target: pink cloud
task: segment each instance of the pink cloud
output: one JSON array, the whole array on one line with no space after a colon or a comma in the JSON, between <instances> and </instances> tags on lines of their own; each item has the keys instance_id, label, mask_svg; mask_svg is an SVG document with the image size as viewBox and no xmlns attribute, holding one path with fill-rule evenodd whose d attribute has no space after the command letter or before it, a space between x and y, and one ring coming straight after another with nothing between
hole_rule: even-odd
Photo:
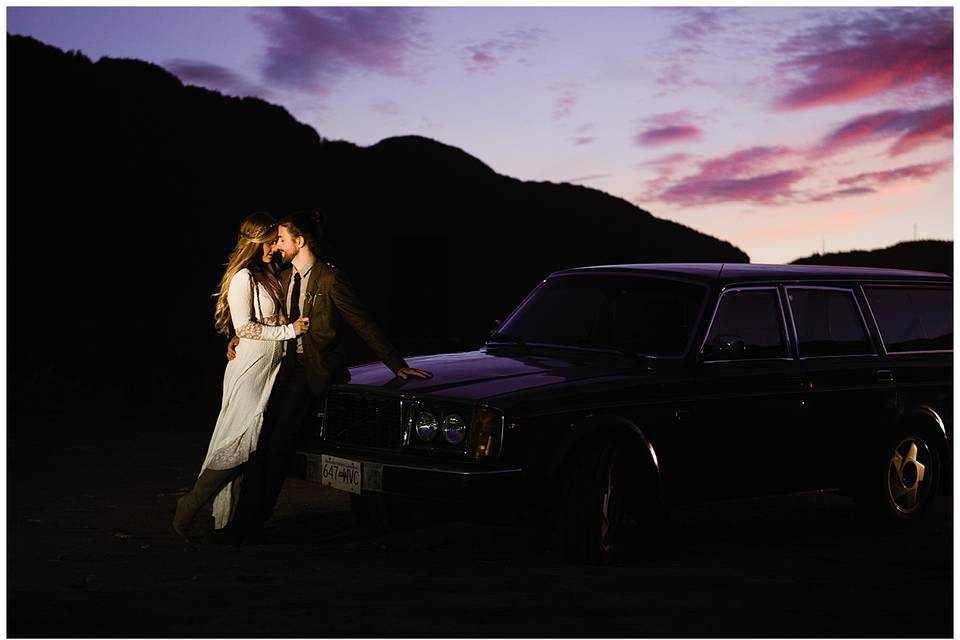
<instances>
[{"instance_id":1,"label":"pink cloud","mask_svg":"<svg viewBox=\"0 0 960 640\"><path fill-rule=\"evenodd\" d=\"M652 115L642 119L647 128L634 136L634 143L639 146L659 146L678 142L699 140L703 133L701 129L690 122L695 119L687 110Z\"/></svg>"},{"instance_id":2,"label":"pink cloud","mask_svg":"<svg viewBox=\"0 0 960 640\"><path fill-rule=\"evenodd\" d=\"M795 199L794 185L811 173L808 168L778 169L782 161L794 155L795 151L783 146L757 146L700 162L698 173L684 177L670 184L677 167L689 159L682 156L669 156L661 160L661 169L657 178L647 183L648 192L643 199L666 202L686 207L733 201L742 201L763 204L778 204Z\"/></svg>"},{"instance_id":3,"label":"pink cloud","mask_svg":"<svg viewBox=\"0 0 960 640\"><path fill-rule=\"evenodd\" d=\"M165 62L163 66L185 83L197 85L217 90L229 95L244 96L252 96L265 98L270 94L267 90L249 82L240 75L225 67L200 61L183 59L174 59Z\"/></svg>"},{"instance_id":4,"label":"pink cloud","mask_svg":"<svg viewBox=\"0 0 960 640\"><path fill-rule=\"evenodd\" d=\"M645 182L646 191L634 199L638 202L646 202L655 201L659 195L666 187L681 168L691 162L693 156L683 153L675 153L640 163L636 166L644 168L652 166L657 176Z\"/></svg>"},{"instance_id":5,"label":"pink cloud","mask_svg":"<svg viewBox=\"0 0 960 640\"><path fill-rule=\"evenodd\" d=\"M704 161L701 165L701 176L705 178L725 178L760 173L764 168L777 161L786 158L794 153L790 148L782 146L757 146L738 151L725 156Z\"/></svg>"},{"instance_id":6,"label":"pink cloud","mask_svg":"<svg viewBox=\"0 0 960 640\"><path fill-rule=\"evenodd\" d=\"M687 162L693 158L690 154L682 153L674 153L665 156L640 163L640 166L653 166L659 168L672 168L680 164Z\"/></svg>"},{"instance_id":7,"label":"pink cloud","mask_svg":"<svg viewBox=\"0 0 960 640\"><path fill-rule=\"evenodd\" d=\"M743 178L704 179L698 176L686 178L659 194L659 200L686 207L691 206L714 204L731 201L745 201L763 204L773 204L790 199L794 194L792 186L809 174L805 169L783 171Z\"/></svg>"},{"instance_id":8,"label":"pink cloud","mask_svg":"<svg viewBox=\"0 0 960 640\"><path fill-rule=\"evenodd\" d=\"M607 173L603 174L595 174L577 177L568 179L563 182L576 183L588 182L597 180L605 178L610 176L612 174Z\"/></svg>"},{"instance_id":9,"label":"pink cloud","mask_svg":"<svg viewBox=\"0 0 960 640\"><path fill-rule=\"evenodd\" d=\"M691 125L674 125L660 128L646 130L636 135L635 140L636 144L642 146L659 146L678 142L698 140L702 137L702 130L695 126Z\"/></svg>"},{"instance_id":10,"label":"pink cloud","mask_svg":"<svg viewBox=\"0 0 960 640\"><path fill-rule=\"evenodd\" d=\"M912 165L890 170L863 173L837 180L837 184L847 188L810 197L810 202L826 202L839 198L867 194L876 193L878 186L891 183L909 180L925 180L945 170L952 164L952 160L943 160L943 161Z\"/></svg>"},{"instance_id":11,"label":"pink cloud","mask_svg":"<svg viewBox=\"0 0 960 640\"><path fill-rule=\"evenodd\" d=\"M583 87L580 83L572 82L556 82L551 84L547 87L550 92L558 95L555 100L552 114L552 118L556 120L570 116L579 100L579 93Z\"/></svg>"},{"instance_id":12,"label":"pink cloud","mask_svg":"<svg viewBox=\"0 0 960 640\"><path fill-rule=\"evenodd\" d=\"M683 166L691 164L694 160L694 156L684 153L674 153L668 155L642 162L637 164L638 167L651 167L661 176L670 177L676 174Z\"/></svg>"},{"instance_id":13,"label":"pink cloud","mask_svg":"<svg viewBox=\"0 0 960 640\"><path fill-rule=\"evenodd\" d=\"M875 193L874 189L866 187L854 187L817 195L811 198L811 201L816 202L826 202L834 200L838 198Z\"/></svg>"},{"instance_id":14,"label":"pink cloud","mask_svg":"<svg viewBox=\"0 0 960 640\"><path fill-rule=\"evenodd\" d=\"M838 180L838 184L845 185L876 185L911 179L918 180L925 180L945 170L953 163L950 159L937 162L911 165L891 170L863 173Z\"/></svg>"},{"instance_id":15,"label":"pink cloud","mask_svg":"<svg viewBox=\"0 0 960 640\"><path fill-rule=\"evenodd\" d=\"M471 51L469 58L470 63L467 70L473 72L483 70L490 70L496 67L498 62L496 58L491 54L481 50L474 51Z\"/></svg>"},{"instance_id":16,"label":"pink cloud","mask_svg":"<svg viewBox=\"0 0 960 640\"><path fill-rule=\"evenodd\" d=\"M952 8L929 8L879 9L868 16L845 23L836 23L815 27L787 40L778 50L790 56L777 67L782 74L795 78L790 88L774 102L775 107L783 110L804 109L823 105L846 103L892 90L910 87L924 83L933 83L945 94L952 94L953 54Z\"/></svg>"},{"instance_id":17,"label":"pink cloud","mask_svg":"<svg viewBox=\"0 0 960 640\"><path fill-rule=\"evenodd\" d=\"M644 118L642 121L651 127L665 127L686 124L695 119L688 110L679 110L677 111L652 115Z\"/></svg>"},{"instance_id":18,"label":"pink cloud","mask_svg":"<svg viewBox=\"0 0 960 640\"><path fill-rule=\"evenodd\" d=\"M510 32L503 33L499 37L477 44L465 48L466 57L465 62L468 72L491 71L497 67L503 61L518 55L522 51L532 48L537 45L545 32L541 29L521 29ZM528 61L525 57L515 57L513 61L523 64Z\"/></svg>"},{"instance_id":19,"label":"pink cloud","mask_svg":"<svg viewBox=\"0 0 960 640\"><path fill-rule=\"evenodd\" d=\"M578 100L577 96L570 93L558 97L552 116L554 119L558 119L566 117L570 115Z\"/></svg>"},{"instance_id":20,"label":"pink cloud","mask_svg":"<svg viewBox=\"0 0 960 640\"><path fill-rule=\"evenodd\" d=\"M860 116L844 124L828 135L814 152L815 157L834 153L850 147L883 140L896 139L887 153L893 157L924 145L951 139L953 135L953 104L951 102L929 108L911 111L903 110L889 110Z\"/></svg>"},{"instance_id":21,"label":"pink cloud","mask_svg":"<svg viewBox=\"0 0 960 640\"><path fill-rule=\"evenodd\" d=\"M355 68L390 75L405 75L407 52L419 46L419 41L425 37L418 31L424 16L420 9L399 7L270 7L256 10L251 18L265 33L268 43L262 72L266 82L275 86L324 94L344 75Z\"/></svg>"}]
</instances>

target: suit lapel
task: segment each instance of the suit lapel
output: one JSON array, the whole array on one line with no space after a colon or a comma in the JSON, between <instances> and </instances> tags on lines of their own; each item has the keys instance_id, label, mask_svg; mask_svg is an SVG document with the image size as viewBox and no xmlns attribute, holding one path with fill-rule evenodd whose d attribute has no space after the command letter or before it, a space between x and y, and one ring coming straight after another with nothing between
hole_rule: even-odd
<instances>
[{"instance_id":1,"label":"suit lapel","mask_svg":"<svg viewBox=\"0 0 960 640\"><path fill-rule=\"evenodd\" d=\"M306 293L314 295L319 285L319 282L321 278L319 259L312 269L311 269L308 280Z\"/></svg>"},{"instance_id":2,"label":"suit lapel","mask_svg":"<svg viewBox=\"0 0 960 640\"><path fill-rule=\"evenodd\" d=\"M313 313L313 304L316 293L319 287L319 282L321 278L321 274L320 272L321 266L318 259L310 272L305 293L304 305L308 308L312 317Z\"/></svg>"}]
</instances>

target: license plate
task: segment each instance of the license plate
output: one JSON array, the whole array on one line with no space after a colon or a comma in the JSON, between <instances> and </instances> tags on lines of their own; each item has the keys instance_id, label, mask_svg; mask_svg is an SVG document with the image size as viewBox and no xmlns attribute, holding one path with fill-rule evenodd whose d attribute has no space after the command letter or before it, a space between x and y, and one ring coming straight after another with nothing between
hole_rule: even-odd
<instances>
[{"instance_id":1,"label":"license plate","mask_svg":"<svg viewBox=\"0 0 960 640\"><path fill-rule=\"evenodd\" d=\"M321 455L321 484L332 488L357 494L361 494L362 480L362 466L360 462L327 455Z\"/></svg>"}]
</instances>

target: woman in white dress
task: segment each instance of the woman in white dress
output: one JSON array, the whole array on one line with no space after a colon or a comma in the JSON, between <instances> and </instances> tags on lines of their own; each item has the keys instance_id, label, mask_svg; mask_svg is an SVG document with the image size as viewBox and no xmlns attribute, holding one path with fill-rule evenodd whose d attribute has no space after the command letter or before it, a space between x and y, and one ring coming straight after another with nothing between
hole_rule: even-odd
<instances>
[{"instance_id":1,"label":"woman in white dress","mask_svg":"<svg viewBox=\"0 0 960 640\"><path fill-rule=\"evenodd\" d=\"M240 340L236 358L227 363L224 378L222 404L201 471L193 489L178 500L173 523L175 532L187 540L190 524L201 507L212 497L215 528L223 528L229 521L235 508L242 476L238 469L256 448L265 411L282 358L284 341L307 332L309 319L304 317L288 324L283 313L281 287L271 260L277 236L277 226L270 214L254 213L242 222L236 246L230 255L216 298L215 325L218 332L231 336L231 327Z\"/></svg>"}]
</instances>

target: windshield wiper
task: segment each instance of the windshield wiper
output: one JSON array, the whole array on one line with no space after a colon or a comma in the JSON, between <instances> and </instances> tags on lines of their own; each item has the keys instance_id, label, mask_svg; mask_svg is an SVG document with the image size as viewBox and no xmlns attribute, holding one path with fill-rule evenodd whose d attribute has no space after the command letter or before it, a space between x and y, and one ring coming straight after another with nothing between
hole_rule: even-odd
<instances>
[{"instance_id":1,"label":"windshield wiper","mask_svg":"<svg viewBox=\"0 0 960 640\"><path fill-rule=\"evenodd\" d=\"M493 343L510 343L515 344L525 349L528 348L526 341L517 336L502 333L498 333L491 336L487 341L488 344Z\"/></svg>"},{"instance_id":2,"label":"windshield wiper","mask_svg":"<svg viewBox=\"0 0 960 640\"><path fill-rule=\"evenodd\" d=\"M631 344L617 346L614 350L621 355L642 361L651 361L660 360L661 356L659 356L637 351Z\"/></svg>"}]
</instances>

